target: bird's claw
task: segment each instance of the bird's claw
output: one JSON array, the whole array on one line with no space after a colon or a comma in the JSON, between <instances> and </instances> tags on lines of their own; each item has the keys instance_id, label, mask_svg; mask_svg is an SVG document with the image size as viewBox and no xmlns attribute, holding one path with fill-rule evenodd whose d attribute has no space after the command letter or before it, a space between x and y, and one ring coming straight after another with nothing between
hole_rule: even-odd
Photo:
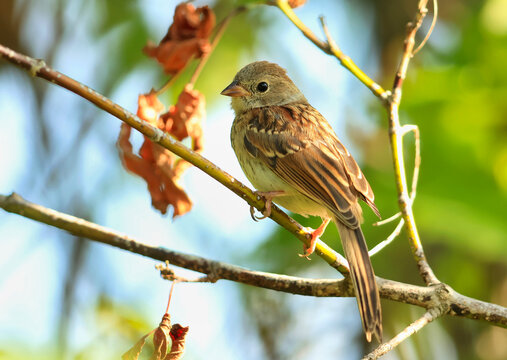
<instances>
[{"instance_id":1,"label":"bird's claw","mask_svg":"<svg viewBox=\"0 0 507 360\"><path fill-rule=\"evenodd\" d=\"M253 206L250 207L250 214L253 220L256 221L264 219L270 216L271 214L272 203L272 199L277 196L283 195L285 193L282 191L276 191L266 192L256 191L255 193L259 196L261 196L265 198L265 208L262 212L263 216L256 216L255 213L255 207Z\"/></svg>"},{"instance_id":2,"label":"bird's claw","mask_svg":"<svg viewBox=\"0 0 507 360\"><path fill-rule=\"evenodd\" d=\"M304 246L304 253L302 254L298 254L299 257L305 258L310 261L311 261L310 255L314 252L309 250L311 249L310 248L306 248L306 246Z\"/></svg>"},{"instance_id":3,"label":"bird's claw","mask_svg":"<svg viewBox=\"0 0 507 360\"><path fill-rule=\"evenodd\" d=\"M267 213L265 209L262 213L264 215L262 216L256 216L255 213L255 208L254 206L250 206L250 214L252 219L257 222L258 221L266 218L269 217L270 213Z\"/></svg>"}]
</instances>

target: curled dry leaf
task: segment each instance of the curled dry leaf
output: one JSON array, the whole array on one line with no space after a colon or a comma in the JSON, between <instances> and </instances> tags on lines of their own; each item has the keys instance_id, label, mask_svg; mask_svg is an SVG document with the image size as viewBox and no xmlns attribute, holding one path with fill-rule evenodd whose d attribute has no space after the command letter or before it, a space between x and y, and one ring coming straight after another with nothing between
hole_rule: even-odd
<instances>
[{"instance_id":1,"label":"curled dry leaf","mask_svg":"<svg viewBox=\"0 0 507 360\"><path fill-rule=\"evenodd\" d=\"M135 345L124 354L122 356L122 360L138 360L141 352L146 342L147 337L153 333L153 340L154 350L149 360L178 360L183 356L185 345L185 339L187 332L188 334L189 327L183 327L179 324L175 324L171 327L170 315L165 313L158 327L142 337ZM171 348L169 353L167 352L169 341L171 344Z\"/></svg>"},{"instance_id":2,"label":"curled dry leaf","mask_svg":"<svg viewBox=\"0 0 507 360\"><path fill-rule=\"evenodd\" d=\"M146 342L147 337L152 334L155 330L155 329L150 332L142 337L141 338L134 346L125 353L122 356L122 360L137 360Z\"/></svg>"},{"instance_id":3,"label":"curled dry leaf","mask_svg":"<svg viewBox=\"0 0 507 360\"><path fill-rule=\"evenodd\" d=\"M143 94L138 97L138 105L137 116L147 122L155 126L158 116L166 107L160 102L155 94L151 93L152 94Z\"/></svg>"},{"instance_id":4,"label":"curled dry leaf","mask_svg":"<svg viewBox=\"0 0 507 360\"><path fill-rule=\"evenodd\" d=\"M154 352L151 357L152 360L160 360L166 358L169 341L171 341L171 333L170 335L171 330L170 315L167 313L165 313L159 325L155 331L153 336Z\"/></svg>"},{"instance_id":5,"label":"curled dry leaf","mask_svg":"<svg viewBox=\"0 0 507 360\"><path fill-rule=\"evenodd\" d=\"M152 200L152 205L164 215L169 205L174 207L173 217L184 214L192 208L192 202L179 184L184 171L189 165L186 161L182 160L168 150L152 142L146 137L139 151L139 156L134 154L130 139L131 128L127 124L122 124L117 144L122 162L126 169L141 177L146 181ZM180 96L176 105L171 107L168 112L164 115L166 120L159 120L159 113L164 110L164 106L157 98L155 94L140 95L138 101L138 108L137 115L142 119L160 128L180 140L191 136L194 151L201 151L203 142L201 122L205 116L204 107L204 96L187 86Z\"/></svg>"},{"instance_id":6,"label":"curled dry leaf","mask_svg":"<svg viewBox=\"0 0 507 360\"><path fill-rule=\"evenodd\" d=\"M167 74L175 74L185 67L188 61L193 57L200 58L210 50L209 37L215 24L215 16L212 10L207 6L195 8L191 3L181 3L176 7L173 19L173 23L169 28L167 33L157 47L149 41L143 50L147 55L154 58L160 63Z\"/></svg>"},{"instance_id":7,"label":"curled dry leaf","mask_svg":"<svg viewBox=\"0 0 507 360\"><path fill-rule=\"evenodd\" d=\"M187 334L189 330L189 327L184 327L179 324L174 324L171 328L170 334L172 342L171 349L170 353L166 356L165 360L178 360L182 358L184 353L185 345L185 339Z\"/></svg>"},{"instance_id":8,"label":"curled dry leaf","mask_svg":"<svg viewBox=\"0 0 507 360\"><path fill-rule=\"evenodd\" d=\"M191 137L192 149L197 152L203 151L203 139L202 122L205 117L205 98L199 91L192 89L192 85L186 85L184 89L181 93L176 104L170 107L168 111L160 116L157 126L162 130L172 135L180 141L188 137ZM176 176L180 176L190 164L180 158L176 163L173 169Z\"/></svg>"}]
</instances>

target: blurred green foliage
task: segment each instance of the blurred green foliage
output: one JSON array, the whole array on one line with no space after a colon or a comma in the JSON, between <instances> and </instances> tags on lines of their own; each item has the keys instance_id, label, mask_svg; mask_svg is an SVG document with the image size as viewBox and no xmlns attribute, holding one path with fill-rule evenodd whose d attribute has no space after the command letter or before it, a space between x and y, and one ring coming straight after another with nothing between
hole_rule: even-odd
<instances>
[{"instance_id":1,"label":"blurred green foliage","mask_svg":"<svg viewBox=\"0 0 507 360\"><path fill-rule=\"evenodd\" d=\"M507 73L504 66L507 55L507 31L500 34L488 32L482 11L483 5L475 4L456 13L451 13L454 3L441 5L441 19L430 41L413 60L404 85L401 112L402 124L417 124L421 132L422 163L414 210L418 227L430 264L440 279L466 295L506 305L505 285L507 278ZM385 219L397 211L397 207L385 112L376 99L371 99L370 114L377 124L377 130L368 135L355 127L350 127L351 133L364 152L362 167L376 194L376 203ZM459 359L500 359L507 355L505 344L507 337L505 330L492 329L485 324L458 319L446 319L433 326L442 326L452 339ZM377 274L386 278L418 284L422 284L403 231L393 244L372 259ZM294 249L301 251L299 244L294 245L284 230L277 230L254 255L263 261L263 269L293 274L301 270L301 263L294 255ZM384 61L380 78L389 85L394 76L393 52L399 56L402 48L403 25L391 33L385 29L376 33L378 44L384 44L380 51ZM406 306L384 302L384 326L389 338L422 313ZM426 329L399 349L399 358L435 358L436 343ZM394 228L398 221L379 227L369 226L377 220L365 205L364 233L371 247L386 238ZM411 17L413 13L401 6L394 12L376 12L376 22L383 25L387 22ZM405 141L407 172L411 176L413 167L414 147L413 136L408 134ZM322 240L339 250L336 229L328 229ZM303 224L316 227L320 221L295 217ZM310 266L325 268L317 259ZM259 289L249 289L249 296ZM388 6L394 9L398 1Z\"/></svg>"},{"instance_id":2,"label":"blurred green foliage","mask_svg":"<svg viewBox=\"0 0 507 360\"><path fill-rule=\"evenodd\" d=\"M440 279L466 295L506 305L507 301L507 92L507 29L500 24L507 21L507 11L493 11L506 0L466 1L441 1L439 22L430 41L412 62L404 87L401 118L403 123L417 124L421 130L422 165L414 212L429 262ZM332 333L343 314L330 312L322 329L308 334L304 321L318 316L319 310L333 309L330 299L303 299L295 304L292 296L240 285L244 327L257 336L266 359L286 359L303 358L312 347L323 346L317 338L322 337L331 348L335 343L319 334ZM150 6L149 2L101 1L79 2L78 13L93 7L94 21L90 29L93 39L107 44L103 49L96 87L106 94L112 93L123 79L137 69L155 72L158 83L154 87L161 86L166 79L153 60L145 58L141 51L148 38L156 42L163 34L154 32L149 19L142 16L139 7ZM501 359L507 357L506 332L475 321L460 319L440 319L402 345L391 358L408 359L427 359L454 351L459 359ZM234 19L195 86L207 96L208 105L218 97L216 89L226 85L250 54L263 53L266 35L275 24L293 26L280 15L265 7L256 7ZM377 205L385 219L397 211L396 195L387 135L385 111L374 97L358 98L355 106L366 108L374 130L365 134L360 128L349 126L349 134L362 150L361 165L376 194ZM91 321L96 327L97 340L75 355L79 359L117 357L154 326L128 306L104 297L89 308ZM379 73L375 76L386 88L391 84L402 47L405 25L414 14L415 2L363 0L358 6L373 13L371 48L378 56ZM237 263L256 264L260 270L292 275L319 277L336 277L336 273L314 256L311 262L302 261L297 255L303 247L283 229L277 229L251 253L234 255ZM421 282L403 231L391 245L373 258L376 273L383 277L417 284ZM24 17L35 3L6 1L0 4L0 13L10 21L0 22L2 42L23 52L22 30ZM386 338L392 336L421 314L421 310L397 303L383 302ZM377 219L365 206L364 232L370 247L385 239L395 227L395 222L379 227L369 226ZM167 100L175 100L195 66L195 62L177 81ZM217 1L212 4L220 21L237 3L233 1ZM336 228L331 225L322 239L334 248L341 250ZM66 7L65 1L48 1L56 24ZM412 173L413 139L407 134L405 149L408 174ZM61 356L59 350L50 345L32 356L47 359ZM8 344L10 358L27 358L22 344ZM358 327L347 331L357 334L356 342L362 354L367 347ZM317 227L320 221L294 216L303 225ZM334 14L326 12L327 2L322 2L322 11L331 23ZM55 34L54 50L62 42L61 34ZM296 307L304 301L304 310ZM297 12L305 14L305 6Z\"/></svg>"}]
</instances>

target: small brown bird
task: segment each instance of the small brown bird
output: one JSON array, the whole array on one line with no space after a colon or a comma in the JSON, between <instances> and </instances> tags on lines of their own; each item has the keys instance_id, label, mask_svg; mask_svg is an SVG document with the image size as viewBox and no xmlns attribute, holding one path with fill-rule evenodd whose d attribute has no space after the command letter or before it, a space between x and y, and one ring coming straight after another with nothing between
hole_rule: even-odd
<instances>
[{"instance_id":1,"label":"small brown bird","mask_svg":"<svg viewBox=\"0 0 507 360\"><path fill-rule=\"evenodd\" d=\"M231 131L232 146L246 176L262 196L266 197L266 208L262 214L269 217L272 201L295 213L303 215L321 216L323 224L313 232L311 246L305 249L304 257L313 253L317 241L331 219L337 226L350 269L366 339L371 342L372 334L381 342L382 336L382 320L380 299L366 243L360 227L362 211L357 199L363 199L378 216L373 191L354 159L338 139L328 122L308 101L287 75L285 70L273 63L262 61L249 64L239 71L232 83L220 93L232 97L232 107L236 114Z\"/></svg>"}]
</instances>

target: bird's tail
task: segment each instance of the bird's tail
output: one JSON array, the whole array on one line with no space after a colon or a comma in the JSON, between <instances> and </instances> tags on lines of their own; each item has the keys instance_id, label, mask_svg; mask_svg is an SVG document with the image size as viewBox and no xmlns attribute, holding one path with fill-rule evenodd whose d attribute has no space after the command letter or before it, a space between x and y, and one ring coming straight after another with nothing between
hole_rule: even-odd
<instances>
[{"instance_id":1,"label":"bird's tail","mask_svg":"<svg viewBox=\"0 0 507 360\"><path fill-rule=\"evenodd\" d=\"M379 292L375 281L375 277L369 256L365 239L360 227L353 229L348 228L337 219L335 221L340 235L346 257L349 263L350 271L351 276L356 293L357 301L362 322L367 341L370 342L373 334L380 343L382 340L382 313Z\"/></svg>"}]
</instances>

